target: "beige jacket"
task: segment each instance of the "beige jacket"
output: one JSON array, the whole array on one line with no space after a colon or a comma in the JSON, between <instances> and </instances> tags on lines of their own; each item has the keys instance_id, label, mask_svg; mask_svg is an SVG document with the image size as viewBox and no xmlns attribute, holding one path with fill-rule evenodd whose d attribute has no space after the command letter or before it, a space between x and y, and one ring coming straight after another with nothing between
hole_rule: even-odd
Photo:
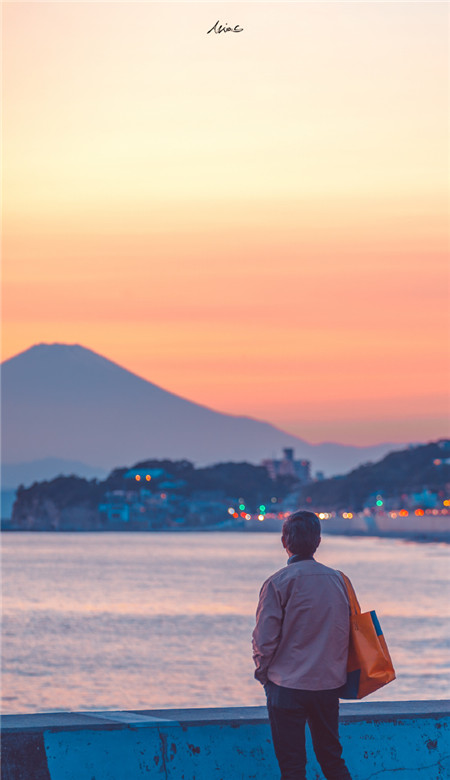
<instances>
[{"instance_id":1,"label":"beige jacket","mask_svg":"<svg viewBox=\"0 0 450 780\"><path fill-rule=\"evenodd\" d=\"M256 626L253 633L253 656L256 667L255 676L263 685L269 680L283 687L307 690L324 690L338 688L346 681L346 672L349 636L349 603L346 587L340 573L311 559L291 563L271 576L262 586L256 616Z\"/></svg>"}]
</instances>

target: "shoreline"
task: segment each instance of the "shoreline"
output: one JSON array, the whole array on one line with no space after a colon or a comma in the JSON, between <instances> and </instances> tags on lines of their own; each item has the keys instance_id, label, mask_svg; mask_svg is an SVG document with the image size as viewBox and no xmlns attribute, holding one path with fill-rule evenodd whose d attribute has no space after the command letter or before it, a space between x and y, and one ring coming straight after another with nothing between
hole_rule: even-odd
<instances>
[{"instance_id":1,"label":"shoreline","mask_svg":"<svg viewBox=\"0 0 450 780\"><path fill-rule=\"evenodd\" d=\"M1 533L20 534L24 533L37 534L120 534L173 534L177 535L197 533L206 534L227 534L231 533L242 534L276 534L281 533L281 529L273 529L260 528L256 529L242 528L198 528L192 527L156 529L133 529L128 527L101 529L96 528L88 529L42 529L32 528L28 529L18 528L10 528L2 524ZM418 543L443 543L450 544L450 530L446 533L400 532L394 531L390 532L368 533L361 530L342 532L322 529L322 536L327 537L364 538L364 539L373 538L397 539L405 541L412 541Z\"/></svg>"}]
</instances>

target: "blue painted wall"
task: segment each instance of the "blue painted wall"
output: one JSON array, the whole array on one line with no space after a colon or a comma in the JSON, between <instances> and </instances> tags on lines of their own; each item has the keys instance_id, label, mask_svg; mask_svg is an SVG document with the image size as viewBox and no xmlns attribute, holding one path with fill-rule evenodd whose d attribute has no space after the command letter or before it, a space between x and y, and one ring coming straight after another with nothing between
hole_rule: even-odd
<instances>
[{"instance_id":1,"label":"blue painted wall","mask_svg":"<svg viewBox=\"0 0 450 780\"><path fill-rule=\"evenodd\" d=\"M273 750L265 707L105 713L70 713L4 716L2 723L3 780L154 780L277 780L279 773ZM406 780L442 780L450 778L450 702L360 702L341 705L341 736L346 761L354 780L390 780L397 777ZM318 780L324 778L308 742L308 780Z\"/></svg>"}]
</instances>

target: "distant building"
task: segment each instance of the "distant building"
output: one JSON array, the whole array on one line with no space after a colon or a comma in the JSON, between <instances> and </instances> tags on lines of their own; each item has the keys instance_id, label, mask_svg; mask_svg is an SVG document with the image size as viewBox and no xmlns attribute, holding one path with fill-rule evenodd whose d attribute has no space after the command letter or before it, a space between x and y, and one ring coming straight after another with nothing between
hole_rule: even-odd
<instances>
[{"instance_id":1,"label":"distant building","mask_svg":"<svg viewBox=\"0 0 450 780\"><path fill-rule=\"evenodd\" d=\"M130 506L125 503L104 503L99 505L98 510L101 516L106 518L107 522L112 522L116 521L123 522L129 522L130 518Z\"/></svg>"},{"instance_id":2,"label":"distant building","mask_svg":"<svg viewBox=\"0 0 450 780\"><path fill-rule=\"evenodd\" d=\"M428 489L424 489L423 491L416 493L411 494L409 502L409 506L415 506L425 508L436 508L443 505L439 500L438 494Z\"/></svg>"},{"instance_id":3,"label":"distant building","mask_svg":"<svg viewBox=\"0 0 450 780\"><path fill-rule=\"evenodd\" d=\"M124 479L133 479L137 482L143 482L147 481L148 482L154 479L160 479L165 476L168 476L164 470L159 468L153 468L148 469L142 468L133 468L124 473Z\"/></svg>"},{"instance_id":4,"label":"distant building","mask_svg":"<svg viewBox=\"0 0 450 780\"><path fill-rule=\"evenodd\" d=\"M294 452L293 448L283 448L284 457L280 460L268 459L262 461L262 465L266 468L270 477L274 480L278 477L290 476L302 483L306 483L311 481L310 469L312 464L307 460L294 460Z\"/></svg>"}]
</instances>

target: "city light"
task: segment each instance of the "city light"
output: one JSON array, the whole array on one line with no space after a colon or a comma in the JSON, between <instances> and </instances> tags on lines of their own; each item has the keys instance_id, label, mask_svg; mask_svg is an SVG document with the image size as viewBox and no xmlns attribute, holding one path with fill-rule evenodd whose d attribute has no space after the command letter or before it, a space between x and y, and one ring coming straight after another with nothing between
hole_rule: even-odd
<instances>
[{"instance_id":1,"label":"city light","mask_svg":"<svg viewBox=\"0 0 450 780\"><path fill-rule=\"evenodd\" d=\"M415 515L418 516L423 516L425 514L423 509L419 509L421 508L415 510Z\"/></svg>"},{"instance_id":2,"label":"city light","mask_svg":"<svg viewBox=\"0 0 450 780\"><path fill-rule=\"evenodd\" d=\"M258 520L261 521L265 520L264 519L264 515L260 514L258 516Z\"/></svg>"},{"instance_id":3,"label":"city light","mask_svg":"<svg viewBox=\"0 0 450 780\"><path fill-rule=\"evenodd\" d=\"M139 482L141 479L141 477L138 473L135 477L135 480Z\"/></svg>"},{"instance_id":4,"label":"city light","mask_svg":"<svg viewBox=\"0 0 450 780\"><path fill-rule=\"evenodd\" d=\"M235 513L235 509L231 507L228 508L228 512L230 515L234 515Z\"/></svg>"},{"instance_id":5,"label":"city light","mask_svg":"<svg viewBox=\"0 0 450 780\"><path fill-rule=\"evenodd\" d=\"M147 474L146 477L146 481L151 481L152 478L151 475Z\"/></svg>"},{"instance_id":6,"label":"city light","mask_svg":"<svg viewBox=\"0 0 450 780\"><path fill-rule=\"evenodd\" d=\"M265 512L266 508L265 505L260 505L259 509L260 509L261 512Z\"/></svg>"},{"instance_id":7,"label":"city light","mask_svg":"<svg viewBox=\"0 0 450 780\"><path fill-rule=\"evenodd\" d=\"M380 499L379 498L376 502L376 505L379 507L383 505L383 501Z\"/></svg>"},{"instance_id":8,"label":"city light","mask_svg":"<svg viewBox=\"0 0 450 780\"><path fill-rule=\"evenodd\" d=\"M242 510L245 510L245 504L241 503L239 504L239 508L242 512Z\"/></svg>"}]
</instances>

